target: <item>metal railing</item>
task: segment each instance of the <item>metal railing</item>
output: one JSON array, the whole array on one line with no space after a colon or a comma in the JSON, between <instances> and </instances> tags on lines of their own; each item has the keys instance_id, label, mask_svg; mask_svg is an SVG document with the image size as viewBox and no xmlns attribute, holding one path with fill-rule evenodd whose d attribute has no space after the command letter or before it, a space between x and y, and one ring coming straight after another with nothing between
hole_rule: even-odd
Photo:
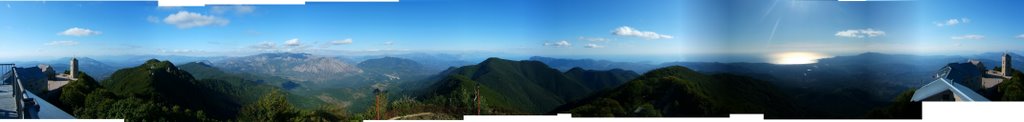
<instances>
[{"instance_id":1,"label":"metal railing","mask_svg":"<svg viewBox=\"0 0 1024 122\"><path fill-rule=\"evenodd\" d=\"M18 117L18 118L25 119L25 112L23 100L24 100L24 89L21 84L21 81L18 74L17 69L15 69L15 65L13 64L9 64L11 68L9 72L14 73L8 78L13 78L15 82L11 82L8 84L12 85L12 89L13 89L12 95L15 99L16 110Z\"/></svg>"},{"instance_id":2,"label":"metal railing","mask_svg":"<svg viewBox=\"0 0 1024 122\"><path fill-rule=\"evenodd\" d=\"M0 64L1 69L10 69L6 73L11 73L10 77L7 77L7 79L4 79L4 85L12 85L12 95L15 99L14 100L17 114L17 118L24 119L39 119L37 114L39 110L39 106L38 108L40 102L36 99L28 98L26 94L31 94L24 90L20 76L14 64ZM13 81L9 83L8 81ZM13 80L9 80L13 78ZM28 101L28 103L25 102Z\"/></svg>"},{"instance_id":3,"label":"metal railing","mask_svg":"<svg viewBox=\"0 0 1024 122\"><path fill-rule=\"evenodd\" d=\"M4 85L10 85L12 86L12 90L11 95L15 98L14 100L16 108L15 111L17 115L16 119L17 118L25 118L24 114L25 112L23 108L23 104L22 101L24 97L22 95L24 91L23 90L20 83L20 78L18 78L18 74L14 64L0 64L0 67L4 67L1 69L7 69L9 70L4 73L4 75L8 75L10 76L5 79L3 79Z\"/></svg>"}]
</instances>

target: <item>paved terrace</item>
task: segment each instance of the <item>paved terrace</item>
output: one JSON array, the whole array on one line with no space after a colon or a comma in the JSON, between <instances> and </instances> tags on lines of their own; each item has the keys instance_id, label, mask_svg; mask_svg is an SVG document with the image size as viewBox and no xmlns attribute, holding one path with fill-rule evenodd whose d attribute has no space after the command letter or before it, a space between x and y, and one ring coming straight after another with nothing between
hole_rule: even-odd
<instances>
[{"instance_id":1,"label":"paved terrace","mask_svg":"<svg viewBox=\"0 0 1024 122\"><path fill-rule=\"evenodd\" d=\"M18 106L15 100L14 95L14 91L12 83L14 83L13 72L8 72L12 70L13 66L0 65L0 72L4 72L0 78L4 82L0 83L0 119L14 119L19 117L17 112Z\"/></svg>"},{"instance_id":2,"label":"paved terrace","mask_svg":"<svg viewBox=\"0 0 1024 122\"><path fill-rule=\"evenodd\" d=\"M4 81L0 85L0 119L22 119L20 118L29 119L74 119L74 117L49 103L42 98L30 92L25 91L18 87L22 77L18 77L16 69L13 64L0 64L0 81ZM26 100L31 99L36 102L35 106L27 103L21 102L22 100ZM20 90L24 92L16 92Z\"/></svg>"}]
</instances>

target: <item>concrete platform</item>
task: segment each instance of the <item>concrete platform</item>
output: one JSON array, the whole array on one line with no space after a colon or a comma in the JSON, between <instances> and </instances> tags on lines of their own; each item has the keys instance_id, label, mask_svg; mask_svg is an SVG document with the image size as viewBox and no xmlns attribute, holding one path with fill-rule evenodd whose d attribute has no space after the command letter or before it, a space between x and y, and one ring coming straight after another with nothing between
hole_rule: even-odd
<instances>
[{"instance_id":1,"label":"concrete platform","mask_svg":"<svg viewBox=\"0 0 1024 122\"><path fill-rule=\"evenodd\" d=\"M9 84L2 84L4 85L0 85L0 119L13 119L18 117L16 101L13 95L13 86Z\"/></svg>"},{"instance_id":2,"label":"concrete platform","mask_svg":"<svg viewBox=\"0 0 1024 122\"><path fill-rule=\"evenodd\" d=\"M69 78L69 75L65 74L59 74L55 76L57 77L56 78L50 79L47 80L47 91L52 91L58 89L67 84L73 79Z\"/></svg>"}]
</instances>

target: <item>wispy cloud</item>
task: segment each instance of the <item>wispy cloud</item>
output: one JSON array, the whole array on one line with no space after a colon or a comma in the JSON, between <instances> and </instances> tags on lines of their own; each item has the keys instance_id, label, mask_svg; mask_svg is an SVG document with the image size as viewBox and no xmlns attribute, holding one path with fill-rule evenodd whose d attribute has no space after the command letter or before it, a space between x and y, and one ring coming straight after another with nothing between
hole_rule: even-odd
<instances>
[{"instance_id":1,"label":"wispy cloud","mask_svg":"<svg viewBox=\"0 0 1024 122\"><path fill-rule=\"evenodd\" d=\"M58 35L73 36L85 36L98 35L103 33L101 32L88 29L85 28L73 27L59 33L58 34Z\"/></svg>"},{"instance_id":2,"label":"wispy cloud","mask_svg":"<svg viewBox=\"0 0 1024 122\"><path fill-rule=\"evenodd\" d=\"M1024 34L1021 34L1017 36L1014 38L1020 39L1024 39Z\"/></svg>"},{"instance_id":3,"label":"wispy cloud","mask_svg":"<svg viewBox=\"0 0 1024 122\"><path fill-rule=\"evenodd\" d=\"M583 47L588 48L603 48L606 46L596 45L598 44L594 44L590 43L592 44L587 44Z\"/></svg>"},{"instance_id":4,"label":"wispy cloud","mask_svg":"<svg viewBox=\"0 0 1024 122\"><path fill-rule=\"evenodd\" d=\"M200 50L186 49L182 49L166 50L162 49L158 52L162 53L166 53L181 54L199 53L204 53L207 51Z\"/></svg>"},{"instance_id":5,"label":"wispy cloud","mask_svg":"<svg viewBox=\"0 0 1024 122\"><path fill-rule=\"evenodd\" d=\"M578 37L578 40L581 40L593 42L606 42L611 41L611 39L596 37L585 37L582 36Z\"/></svg>"},{"instance_id":6,"label":"wispy cloud","mask_svg":"<svg viewBox=\"0 0 1024 122\"><path fill-rule=\"evenodd\" d=\"M950 19L946 20L943 22L933 22L936 26L940 27L947 26L953 26L955 25L969 23L970 21L970 19L966 18L962 18L958 19Z\"/></svg>"},{"instance_id":7,"label":"wispy cloud","mask_svg":"<svg viewBox=\"0 0 1024 122\"><path fill-rule=\"evenodd\" d=\"M329 44L334 45L343 45L352 44L353 42L354 41L350 38L346 38L348 39L340 40L331 41Z\"/></svg>"},{"instance_id":8,"label":"wispy cloud","mask_svg":"<svg viewBox=\"0 0 1024 122\"><path fill-rule=\"evenodd\" d=\"M175 25L177 27L183 29L206 26L211 25L219 25L224 26L230 23L230 21L226 19L210 15L203 15L198 13L194 13L186 11L180 11L177 13L169 15L163 19L164 23Z\"/></svg>"},{"instance_id":9,"label":"wispy cloud","mask_svg":"<svg viewBox=\"0 0 1024 122\"><path fill-rule=\"evenodd\" d=\"M868 29L852 29L840 31L834 34L835 36L840 37L857 38L874 37L883 36L887 34L883 31L879 30L875 30L871 28L866 28Z\"/></svg>"},{"instance_id":10,"label":"wispy cloud","mask_svg":"<svg viewBox=\"0 0 1024 122\"><path fill-rule=\"evenodd\" d=\"M52 41L44 44L44 45L51 46L72 46L77 45L80 43L76 41L72 41L68 40L69 41Z\"/></svg>"},{"instance_id":11,"label":"wispy cloud","mask_svg":"<svg viewBox=\"0 0 1024 122\"><path fill-rule=\"evenodd\" d=\"M161 19L159 17L153 16L147 16L147 19L145 19L149 22L154 23L161 23Z\"/></svg>"},{"instance_id":12,"label":"wispy cloud","mask_svg":"<svg viewBox=\"0 0 1024 122\"><path fill-rule=\"evenodd\" d=\"M658 34L658 33L650 31L644 31L638 30L628 26L621 26L613 31L612 34L620 36L625 36L638 37L646 39L669 39L673 38L673 36L667 35Z\"/></svg>"},{"instance_id":13,"label":"wispy cloud","mask_svg":"<svg viewBox=\"0 0 1024 122\"><path fill-rule=\"evenodd\" d=\"M295 38L284 41L282 44L279 45L273 42L268 41L264 41L248 47L254 49L257 51L264 51L275 52L280 51L295 52L308 51L308 49L312 46L308 45L304 45L300 42L298 38Z\"/></svg>"},{"instance_id":14,"label":"wispy cloud","mask_svg":"<svg viewBox=\"0 0 1024 122\"><path fill-rule=\"evenodd\" d=\"M339 40L329 41L325 43L320 44L318 43L314 43L317 45L321 45L318 47L323 48L328 48L332 46L345 45L352 44L353 42L354 41L350 38L345 38L347 39Z\"/></svg>"},{"instance_id":15,"label":"wispy cloud","mask_svg":"<svg viewBox=\"0 0 1024 122\"><path fill-rule=\"evenodd\" d=\"M267 41L262 42L258 43L255 45L250 46L250 48L256 49L259 50L272 50L277 49L277 45L275 43Z\"/></svg>"},{"instance_id":16,"label":"wispy cloud","mask_svg":"<svg viewBox=\"0 0 1024 122\"><path fill-rule=\"evenodd\" d=\"M555 42L547 42L543 44L544 46L561 47L570 47L571 45L572 44L567 41L563 40Z\"/></svg>"},{"instance_id":17,"label":"wispy cloud","mask_svg":"<svg viewBox=\"0 0 1024 122\"><path fill-rule=\"evenodd\" d=\"M972 34L967 34L969 35L955 36L951 37L951 39L956 40L981 40L985 38L986 37L982 35Z\"/></svg>"},{"instance_id":18,"label":"wispy cloud","mask_svg":"<svg viewBox=\"0 0 1024 122\"><path fill-rule=\"evenodd\" d=\"M296 46L300 46L301 44L298 38L294 38L292 39L286 40L284 43L285 46L295 47Z\"/></svg>"},{"instance_id":19,"label":"wispy cloud","mask_svg":"<svg viewBox=\"0 0 1024 122\"><path fill-rule=\"evenodd\" d=\"M394 45L394 42L392 41L387 41L382 43L385 45L389 45L387 46Z\"/></svg>"}]
</instances>

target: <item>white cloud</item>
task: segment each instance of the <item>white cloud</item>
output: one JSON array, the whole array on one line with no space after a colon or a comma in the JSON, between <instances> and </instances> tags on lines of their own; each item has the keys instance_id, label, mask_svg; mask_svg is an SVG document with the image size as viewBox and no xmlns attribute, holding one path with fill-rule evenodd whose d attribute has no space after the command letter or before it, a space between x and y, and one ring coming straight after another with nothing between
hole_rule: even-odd
<instances>
[{"instance_id":1,"label":"white cloud","mask_svg":"<svg viewBox=\"0 0 1024 122\"><path fill-rule=\"evenodd\" d=\"M72 46L77 45L80 43L76 41L52 41L48 43L43 44L45 45L52 46Z\"/></svg>"},{"instance_id":2,"label":"white cloud","mask_svg":"<svg viewBox=\"0 0 1024 122\"><path fill-rule=\"evenodd\" d=\"M329 44L334 45L341 45L352 44L353 42L351 38L346 38L348 39L340 40L331 41Z\"/></svg>"},{"instance_id":3,"label":"white cloud","mask_svg":"<svg viewBox=\"0 0 1024 122\"><path fill-rule=\"evenodd\" d=\"M971 34L967 34L969 35L955 36L951 37L951 39L956 40L980 40L985 38L985 36L981 35Z\"/></svg>"},{"instance_id":4,"label":"white cloud","mask_svg":"<svg viewBox=\"0 0 1024 122\"><path fill-rule=\"evenodd\" d=\"M643 38L648 39L669 39L673 38L673 36L667 35L658 34L658 33L650 31L645 31L637 30L633 28L627 26L623 26L614 30L612 34L622 36L630 36Z\"/></svg>"},{"instance_id":5,"label":"white cloud","mask_svg":"<svg viewBox=\"0 0 1024 122\"><path fill-rule=\"evenodd\" d=\"M933 22L936 26L940 27L947 26L952 26L960 24L969 23L970 21L970 19L966 18L962 18L958 19L950 19L946 20L943 22Z\"/></svg>"},{"instance_id":6,"label":"white cloud","mask_svg":"<svg viewBox=\"0 0 1024 122\"><path fill-rule=\"evenodd\" d=\"M221 14L232 11L238 14L252 13L255 9L253 6L246 6L240 5L237 5L233 6L212 6L210 10L211 10L212 13L217 14Z\"/></svg>"},{"instance_id":7,"label":"white cloud","mask_svg":"<svg viewBox=\"0 0 1024 122\"><path fill-rule=\"evenodd\" d=\"M387 41L382 44L386 45L394 45L394 42L390 41Z\"/></svg>"},{"instance_id":8,"label":"white cloud","mask_svg":"<svg viewBox=\"0 0 1024 122\"><path fill-rule=\"evenodd\" d=\"M840 31L835 34L835 36L844 37L860 37L858 36L859 32L858 30L846 30L844 31Z\"/></svg>"},{"instance_id":9,"label":"white cloud","mask_svg":"<svg viewBox=\"0 0 1024 122\"><path fill-rule=\"evenodd\" d=\"M165 50L164 51L163 49L159 51L162 53L201 53L206 52L201 50L184 49Z\"/></svg>"},{"instance_id":10,"label":"white cloud","mask_svg":"<svg viewBox=\"0 0 1024 122\"><path fill-rule=\"evenodd\" d=\"M292 38L294 39L286 40L284 43L285 46L290 46L294 47L295 46L299 46L301 45L299 39L297 38Z\"/></svg>"},{"instance_id":11,"label":"white cloud","mask_svg":"<svg viewBox=\"0 0 1024 122\"><path fill-rule=\"evenodd\" d=\"M587 44L583 47L588 48L603 48L606 46L603 46L595 44Z\"/></svg>"},{"instance_id":12,"label":"white cloud","mask_svg":"<svg viewBox=\"0 0 1024 122\"><path fill-rule=\"evenodd\" d=\"M290 39L284 42L283 44L279 45L273 42L268 41L264 41L251 46L249 47L258 51L266 51L275 52L280 51L293 52L297 52L308 51L308 49L312 46L308 45L302 45L299 40L300 39L295 38L297 39Z\"/></svg>"},{"instance_id":13,"label":"white cloud","mask_svg":"<svg viewBox=\"0 0 1024 122\"><path fill-rule=\"evenodd\" d=\"M840 31L833 35L840 37L857 38L874 37L883 36L887 34L883 31L879 30L875 30L871 28L866 28L868 29L852 29Z\"/></svg>"},{"instance_id":14,"label":"white cloud","mask_svg":"<svg viewBox=\"0 0 1024 122\"><path fill-rule=\"evenodd\" d=\"M874 30L869 28L870 29L862 30L861 29L861 33L865 34L869 37L884 36L886 33L883 31L878 30Z\"/></svg>"},{"instance_id":15,"label":"white cloud","mask_svg":"<svg viewBox=\"0 0 1024 122\"><path fill-rule=\"evenodd\" d=\"M58 35L75 36L83 36L98 35L103 33L101 32L83 28L73 27L74 28L70 28L62 32L58 33Z\"/></svg>"},{"instance_id":16,"label":"white cloud","mask_svg":"<svg viewBox=\"0 0 1024 122\"><path fill-rule=\"evenodd\" d=\"M185 29L194 27L198 27L212 25L219 25L223 26L229 24L230 22L229 20L214 16L205 15L184 11L179 11L178 13L172 14L163 19L163 23L171 24L177 26L178 28Z\"/></svg>"},{"instance_id":17,"label":"white cloud","mask_svg":"<svg viewBox=\"0 0 1024 122\"><path fill-rule=\"evenodd\" d=\"M556 42L553 43L549 42L544 43L544 46L562 47L568 47L572 45L567 41L563 40Z\"/></svg>"},{"instance_id":18,"label":"white cloud","mask_svg":"<svg viewBox=\"0 0 1024 122\"><path fill-rule=\"evenodd\" d=\"M581 36L577 39L582 40L593 42L607 42L612 40L604 38L596 37L585 37Z\"/></svg>"}]
</instances>

